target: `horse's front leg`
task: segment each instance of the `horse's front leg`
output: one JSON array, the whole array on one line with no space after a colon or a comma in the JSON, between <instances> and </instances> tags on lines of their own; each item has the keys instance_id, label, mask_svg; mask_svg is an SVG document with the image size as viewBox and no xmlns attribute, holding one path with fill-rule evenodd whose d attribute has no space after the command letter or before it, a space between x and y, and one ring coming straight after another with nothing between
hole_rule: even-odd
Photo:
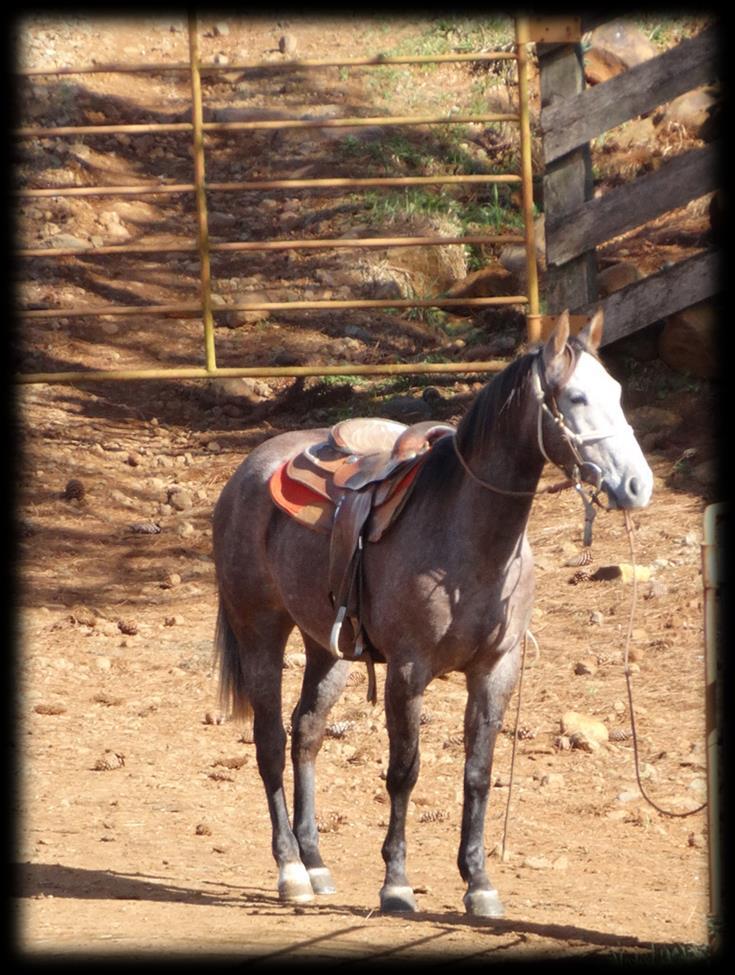
<instances>
[{"instance_id":1,"label":"horse's front leg","mask_svg":"<svg viewBox=\"0 0 735 975\"><path fill-rule=\"evenodd\" d=\"M475 670L466 674L468 694L464 728L465 751L464 798L458 865L462 878L468 885L463 899L467 913L472 915L498 917L503 916L504 910L497 892L487 876L484 840L484 828L494 749L507 704L517 679L519 664L519 645L517 644L494 664L490 670Z\"/></svg>"},{"instance_id":2,"label":"horse's front leg","mask_svg":"<svg viewBox=\"0 0 735 975\"><path fill-rule=\"evenodd\" d=\"M294 830L298 843L302 861L308 872L314 894L334 893L335 888L331 872L324 864L319 849L315 804L315 760L322 743L328 713L343 691L351 665L348 661L338 660L303 633L307 659L300 700L292 715L292 757L294 772Z\"/></svg>"},{"instance_id":3,"label":"horse's front leg","mask_svg":"<svg viewBox=\"0 0 735 975\"><path fill-rule=\"evenodd\" d=\"M417 907L413 892L406 875L406 849L405 828L409 799L419 774L419 735L420 717L423 695L428 679L415 664L388 664L385 691L385 708L389 742L389 760L386 784L390 800L390 816L387 834L382 849L382 854L386 867L384 884L380 892L380 908L386 912L415 911Z\"/></svg>"}]
</instances>

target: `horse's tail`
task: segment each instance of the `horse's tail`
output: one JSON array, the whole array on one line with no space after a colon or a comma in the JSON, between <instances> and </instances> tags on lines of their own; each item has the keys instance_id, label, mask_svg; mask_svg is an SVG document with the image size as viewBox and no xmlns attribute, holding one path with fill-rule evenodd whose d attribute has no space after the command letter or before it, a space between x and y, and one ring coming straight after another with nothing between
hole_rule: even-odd
<instances>
[{"instance_id":1,"label":"horse's tail","mask_svg":"<svg viewBox=\"0 0 735 975\"><path fill-rule=\"evenodd\" d=\"M250 724L252 720L252 708L242 668L239 644L227 617L223 601L220 595L214 642L215 665L219 665L219 706L224 715L230 715L235 720Z\"/></svg>"}]
</instances>

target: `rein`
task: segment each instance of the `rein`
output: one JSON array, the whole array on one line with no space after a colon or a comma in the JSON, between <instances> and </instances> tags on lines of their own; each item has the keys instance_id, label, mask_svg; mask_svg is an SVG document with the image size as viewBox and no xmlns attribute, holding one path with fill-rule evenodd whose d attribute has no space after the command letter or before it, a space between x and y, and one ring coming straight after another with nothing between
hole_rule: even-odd
<instances>
[{"instance_id":1,"label":"rein","mask_svg":"<svg viewBox=\"0 0 735 975\"><path fill-rule=\"evenodd\" d=\"M586 443L599 441L615 435L620 431L613 429L591 431L585 434L578 434L569 427L553 396L551 397L552 407L548 405L540 374L540 354L534 361L532 367L532 389L539 407L537 417L537 443L545 460L562 470L550 457L545 447L543 437L543 414L548 415L557 427L570 449L575 461L571 477L539 490L521 491L501 488L475 474L460 451L455 434L452 438L454 451L464 470L473 481L481 487L501 495L516 497L531 497L559 492L573 486L582 499L585 509L584 545L589 546L592 540L592 524L596 514L594 504L600 504L598 497L602 484L602 473L597 466L583 460L578 448ZM594 477L593 491L590 495L585 492L581 482L581 467L586 467Z\"/></svg>"},{"instance_id":2,"label":"rein","mask_svg":"<svg viewBox=\"0 0 735 975\"><path fill-rule=\"evenodd\" d=\"M575 486L575 482L568 478L562 481L539 490L529 491L519 491L500 488L481 478L474 473L461 453L454 434L452 441L455 453L463 468L470 478L481 487L503 496L532 497L548 493L556 493L567 488Z\"/></svg>"}]
</instances>

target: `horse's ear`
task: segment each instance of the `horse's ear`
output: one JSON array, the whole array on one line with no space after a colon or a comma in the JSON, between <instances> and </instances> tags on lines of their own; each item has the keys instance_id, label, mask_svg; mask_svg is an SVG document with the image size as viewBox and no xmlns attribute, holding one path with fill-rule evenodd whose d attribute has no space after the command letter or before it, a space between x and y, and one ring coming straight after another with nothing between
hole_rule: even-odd
<instances>
[{"instance_id":1,"label":"horse's ear","mask_svg":"<svg viewBox=\"0 0 735 975\"><path fill-rule=\"evenodd\" d=\"M542 355L545 369L548 371L552 364L558 363L558 360L564 349L569 336L569 314L568 310L564 310L558 318L553 330L549 336L544 346Z\"/></svg>"},{"instance_id":2,"label":"horse's ear","mask_svg":"<svg viewBox=\"0 0 735 975\"><path fill-rule=\"evenodd\" d=\"M578 337L591 352L596 353L601 343L604 325L604 315L603 311L600 307L594 314L589 322L579 333Z\"/></svg>"}]
</instances>

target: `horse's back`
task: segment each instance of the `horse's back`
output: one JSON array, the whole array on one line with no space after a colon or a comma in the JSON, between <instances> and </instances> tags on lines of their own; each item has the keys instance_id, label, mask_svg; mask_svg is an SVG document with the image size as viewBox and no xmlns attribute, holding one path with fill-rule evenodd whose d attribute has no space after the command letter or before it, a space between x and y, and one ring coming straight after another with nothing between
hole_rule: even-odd
<instances>
[{"instance_id":1,"label":"horse's back","mask_svg":"<svg viewBox=\"0 0 735 975\"><path fill-rule=\"evenodd\" d=\"M318 442L326 437L327 431L318 429L282 433L260 444L247 455L223 487L213 511L213 545L215 566L220 593L226 598L229 591L234 592L242 587L256 585L253 576L262 574L266 564L266 542L268 529L271 519L278 516L278 510L271 500L268 483L273 472L289 458L309 444Z\"/></svg>"},{"instance_id":2,"label":"horse's back","mask_svg":"<svg viewBox=\"0 0 735 975\"><path fill-rule=\"evenodd\" d=\"M254 503L258 505L260 496L270 504L268 481L275 470L289 458L293 456L309 444L316 443L326 438L328 431L323 429L310 429L279 434L260 444L246 456L224 486L215 505L214 514L215 537L217 533L217 526L240 518L245 513L249 518L250 512L241 511L238 502L245 503L249 506Z\"/></svg>"}]
</instances>

